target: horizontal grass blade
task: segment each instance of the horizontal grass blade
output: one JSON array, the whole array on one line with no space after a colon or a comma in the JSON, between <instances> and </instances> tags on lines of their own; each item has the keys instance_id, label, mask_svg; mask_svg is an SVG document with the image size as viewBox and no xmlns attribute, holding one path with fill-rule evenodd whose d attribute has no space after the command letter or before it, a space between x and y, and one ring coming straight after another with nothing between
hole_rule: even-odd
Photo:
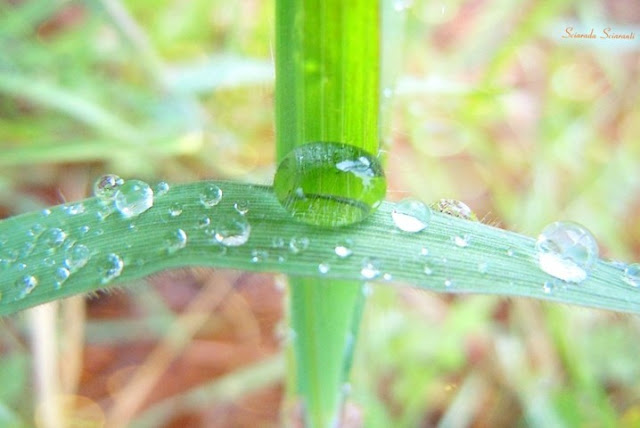
<instances>
[{"instance_id":1,"label":"horizontal grass blade","mask_svg":"<svg viewBox=\"0 0 640 428\"><path fill-rule=\"evenodd\" d=\"M116 211L101 221L98 214L105 209L95 197L82 201L83 210L78 208L78 202L50 208L50 213L32 212L0 221L0 314L8 314L49 301L76 294L89 292L171 268L185 266L206 266L256 271L279 272L294 276L362 280L361 270L364 258L372 259L381 272L374 280L404 284L435 292L493 294L507 296L521 296L623 312L640 313L640 290L625 283L620 268L614 263L598 261L587 279L578 285L557 282L539 268L532 238L476 222L471 222L434 212L428 229L416 234L403 232L394 227L390 214L394 204L385 202L371 218L357 225L334 229L325 229L294 222L279 204L270 187L237 183L208 181L175 186L166 195L156 197L153 208L132 219L125 219ZM236 247L224 247L212 243L212 237L199 227L204 216L213 222L241 216L233 206L237 201L249 207L245 217L252 229L246 244ZM88 246L91 256L88 263L72 274L60 287L56 288L56 269L63 266L64 248L72 244ZM108 284L101 283L100 267L109 253L118 254L124 261L123 273ZM200 203L200 193L208 186L215 183L224 191L222 201L210 209ZM60 228L67 236L57 251L42 244L42 233L52 228ZM188 237L187 246L172 253L167 250L167 236L182 228ZM34 275L39 284L23 298L19 298L21 278ZM335 254L335 245L349 239L352 256L342 259ZM292 238L309 238L308 248L293 253L289 245ZM454 237L467 235L469 246L462 248L455 244ZM322 274L317 267L322 263L330 268ZM553 290L543 288L546 281L553 281ZM425 274L425 264L432 270L430 275ZM177 206L183 211L178 215L173 215Z\"/></svg>"}]
</instances>

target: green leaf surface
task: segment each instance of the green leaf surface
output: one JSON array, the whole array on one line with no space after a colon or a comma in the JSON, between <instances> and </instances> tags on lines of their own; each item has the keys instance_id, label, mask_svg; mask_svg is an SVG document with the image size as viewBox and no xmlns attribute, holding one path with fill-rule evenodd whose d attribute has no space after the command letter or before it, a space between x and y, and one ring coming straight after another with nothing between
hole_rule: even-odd
<instances>
[{"instance_id":1,"label":"green leaf surface","mask_svg":"<svg viewBox=\"0 0 640 428\"><path fill-rule=\"evenodd\" d=\"M528 297L624 312L640 313L640 294L638 289L627 284L617 264L599 260L583 283L571 284L557 281L539 268L533 238L434 212L427 230L415 234L403 232L395 227L391 218L392 203L385 201L376 213L360 224L336 229L318 228L293 221L280 205L268 186L208 181L175 186L167 194L157 197L152 208L132 219L123 218L117 210L103 220L97 215L105 210L97 198L54 207L47 211L27 213L0 221L0 314L7 314L63 297L96 290L166 269L183 266L206 266L254 271L279 272L294 276L363 280L361 270L365 259L373 260L381 271L373 280L403 284L438 292L491 294ZM242 218L233 206L238 202L246 204L249 209L244 216L251 227L249 239L243 246L223 247L211 235L217 223ZM60 287L56 287L56 269L63 267L65 248L81 245L89 247L91 257L86 264L71 275ZM122 274L109 283L102 283L101 266L112 252L124 260ZM200 203L200 193L215 182L223 191L222 201L211 209ZM59 228L67 236L56 250L45 244L43 236L51 228ZM177 229L182 229L188 237L187 246L169 253L167 241ZM19 298L21 280L25 275L37 278L37 286L23 298ZM335 245L351 239L353 255L340 259L335 253ZM289 245L292 238L309 238L308 248L294 254ZM462 248L455 244L454 237L467 235L469 246ZM329 271L323 274L317 269L320 262L329 265ZM203 217L211 219L210 229L200 227ZM556 285L547 293L543 285L548 280ZM81 202L84 212L74 214ZM432 271L425 275L425 263ZM422 254L422 248L429 250L427 257ZM183 211L172 217L177 207Z\"/></svg>"}]
</instances>

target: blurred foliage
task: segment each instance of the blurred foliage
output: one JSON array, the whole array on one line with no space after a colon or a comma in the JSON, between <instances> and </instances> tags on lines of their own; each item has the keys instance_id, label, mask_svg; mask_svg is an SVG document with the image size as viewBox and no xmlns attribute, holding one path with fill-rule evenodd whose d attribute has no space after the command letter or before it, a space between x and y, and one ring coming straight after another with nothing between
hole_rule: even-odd
<instances>
[{"instance_id":1,"label":"blurred foliage","mask_svg":"<svg viewBox=\"0 0 640 428\"><path fill-rule=\"evenodd\" d=\"M391 200L413 195L427 201L448 196L466 201L484 221L534 236L546 222L568 218L586 225L598 239L605 257L640 260L640 3L617 0L542 2L449 0L436 2L416 0L408 12L404 70L395 89L393 132L388 164ZM206 177L270 183L274 160L271 56L273 36L273 1L239 1L100 0L74 1L16 0L0 3L0 213L5 216L88 195L93 178L106 171L129 177L184 182ZM374 286L360 335L351 398L364 408L366 426L432 426L444 421L470 426L637 426L640 418L638 318L527 301L473 296L459 298ZM175 296L156 284L126 296L103 296L90 302L84 363L97 371L100 352L133 353L132 327L141 326L147 340L157 339L176 319ZM32 426L34 408L28 318L5 319L0 337L0 425ZM584 33L610 27L618 33L635 32L635 40L562 39L569 25ZM125 319L104 322L96 308L113 301L130 309ZM96 403L106 401L90 372L85 371L78 390ZM229 309L218 309L210 329L219 331L239 320L231 315L241 304L234 300ZM209 410L209 426L234 426L232 420ZM176 409L164 426L192 420ZM201 382L215 384L220 371L200 375ZM242 297L249 300L265 290L255 285ZM276 425L277 412L270 412L262 423ZM228 374L252 359L226 365Z\"/></svg>"}]
</instances>

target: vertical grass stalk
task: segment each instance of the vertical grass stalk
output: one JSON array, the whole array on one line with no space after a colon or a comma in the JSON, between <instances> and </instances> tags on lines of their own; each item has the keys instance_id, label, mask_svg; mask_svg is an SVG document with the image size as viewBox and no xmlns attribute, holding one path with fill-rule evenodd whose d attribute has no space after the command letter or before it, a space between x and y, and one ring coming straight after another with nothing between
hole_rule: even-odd
<instances>
[{"instance_id":1,"label":"vertical grass stalk","mask_svg":"<svg viewBox=\"0 0 640 428\"><path fill-rule=\"evenodd\" d=\"M276 8L276 112L277 156L280 161L298 147L306 144L322 142L346 143L376 157L380 143L379 100L380 41L379 36L380 17L379 0L354 0L347 2L340 0L278 0ZM326 281L309 278L290 278L290 320L294 334L295 376L296 394L302 409L306 427L328 427L337 425L343 400L343 386L347 379L362 308L364 302L361 283L352 281Z\"/></svg>"}]
</instances>

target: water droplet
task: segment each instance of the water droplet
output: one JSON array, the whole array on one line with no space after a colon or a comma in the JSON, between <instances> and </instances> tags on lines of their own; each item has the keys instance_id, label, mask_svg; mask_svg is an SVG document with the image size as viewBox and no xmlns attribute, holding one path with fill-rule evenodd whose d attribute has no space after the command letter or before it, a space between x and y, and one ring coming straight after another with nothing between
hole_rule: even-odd
<instances>
[{"instance_id":1,"label":"water droplet","mask_svg":"<svg viewBox=\"0 0 640 428\"><path fill-rule=\"evenodd\" d=\"M319 264L318 265L318 270L320 274L327 274L330 270L330 266L327 262L323 262Z\"/></svg>"},{"instance_id":2,"label":"water droplet","mask_svg":"<svg viewBox=\"0 0 640 428\"><path fill-rule=\"evenodd\" d=\"M25 297L29 294L35 289L38 284L38 280L35 276L29 275L24 275L16 280L15 285L19 290L18 299L21 299Z\"/></svg>"},{"instance_id":3,"label":"water droplet","mask_svg":"<svg viewBox=\"0 0 640 428\"><path fill-rule=\"evenodd\" d=\"M426 262L423 266L423 272L424 274L429 276L432 275L433 271L432 267L427 263Z\"/></svg>"},{"instance_id":4,"label":"water droplet","mask_svg":"<svg viewBox=\"0 0 640 428\"><path fill-rule=\"evenodd\" d=\"M64 263L67 268L72 272L74 272L86 265L91 256L90 251L88 247L82 244L77 244L65 250L65 256Z\"/></svg>"},{"instance_id":5,"label":"water droplet","mask_svg":"<svg viewBox=\"0 0 640 428\"><path fill-rule=\"evenodd\" d=\"M331 142L311 142L295 148L280 163L274 178L274 191L281 204L296 219L303 222L321 226L341 226L361 221L373 212L380 204L386 192L386 181L381 164L376 157L354 146Z\"/></svg>"},{"instance_id":6,"label":"water droplet","mask_svg":"<svg viewBox=\"0 0 640 428\"><path fill-rule=\"evenodd\" d=\"M62 246L67 236L67 234L62 230L58 228L52 228L47 230L41 235L40 239L41 243L45 246L48 252L53 252Z\"/></svg>"},{"instance_id":7,"label":"water droplet","mask_svg":"<svg viewBox=\"0 0 640 428\"><path fill-rule=\"evenodd\" d=\"M234 208L239 214L244 215L249 211L249 205L248 201L239 201L234 203Z\"/></svg>"},{"instance_id":8,"label":"water droplet","mask_svg":"<svg viewBox=\"0 0 640 428\"><path fill-rule=\"evenodd\" d=\"M87 225L83 225L78 228L78 233L81 235L85 235L90 229L91 228Z\"/></svg>"},{"instance_id":9,"label":"water droplet","mask_svg":"<svg viewBox=\"0 0 640 428\"><path fill-rule=\"evenodd\" d=\"M272 245L271 243L272 248L284 248L285 246L285 242L284 238L280 237L276 237L272 238Z\"/></svg>"},{"instance_id":10,"label":"water droplet","mask_svg":"<svg viewBox=\"0 0 640 428\"><path fill-rule=\"evenodd\" d=\"M383 280L386 281L392 281L393 279L393 277L391 273L384 273L382 276Z\"/></svg>"},{"instance_id":11,"label":"water droplet","mask_svg":"<svg viewBox=\"0 0 640 428\"><path fill-rule=\"evenodd\" d=\"M407 9L411 7L413 2L413 0L394 0L394 9L399 12Z\"/></svg>"},{"instance_id":12,"label":"water droplet","mask_svg":"<svg viewBox=\"0 0 640 428\"><path fill-rule=\"evenodd\" d=\"M268 259L269 255L268 251L261 249L253 249L251 252L251 257L250 261L253 263L257 263L265 261Z\"/></svg>"},{"instance_id":13,"label":"water droplet","mask_svg":"<svg viewBox=\"0 0 640 428\"><path fill-rule=\"evenodd\" d=\"M216 225L214 237L216 241L222 245L230 247L235 246L240 246L246 243L250 237L251 227L244 217L237 216L239 217L232 217L220 218Z\"/></svg>"},{"instance_id":14,"label":"water droplet","mask_svg":"<svg viewBox=\"0 0 640 428\"><path fill-rule=\"evenodd\" d=\"M46 208L48 209L43 209L41 212L42 217L48 217L51 213L51 209L50 209Z\"/></svg>"},{"instance_id":15,"label":"water droplet","mask_svg":"<svg viewBox=\"0 0 640 428\"><path fill-rule=\"evenodd\" d=\"M455 285L455 282L452 280L448 278L447 277L444 281L444 286L448 288L449 288Z\"/></svg>"},{"instance_id":16,"label":"water droplet","mask_svg":"<svg viewBox=\"0 0 640 428\"><path fill-rule=\"evenodd\" d=\"M451 216L468 220L473 221L477 221L477 218L475 214L466 204L460 201L452 199L440 199L439 201L430 205L431 208L437 210L437 211Z\"/></svg>"},{"instance_id":17,"label":"water droplet","mask_svg":"<svg viewBox=\"0 0 640 428\"><path fill-rule=\"evenodd\" d=\"M640 263L636 263L625 266L623 280L628 284L635 287L640 287Z\"/></svg>"},{"instance_id":18,"label":"water droplet","mask_svg":"<svg viewBox=\"0 0 640 428\"><path fill-rule=\"evenodd\" d=\"M342 240L335 246L334 251L337 256L342 259L347 258L353 254L353 250L351 248L353 245L353 241L347 237L346 239Z\"/></svg>"},{"instance_id":19,"label":"water droplet","mask_svg":"<svg viewBox=\"0 0 640 428\"><path fill-rule=\"evenodd\" d=\"M413 233L419 232L425 229L429 224L431 217L431 210L421 201L409 198L401 201L395 204L391 214L394 223L396 227L403 231Z\"/></svg>"},{"instance_id":20,"label":"water droplet","mask_svg":"<svg viewBox=\"0 0 640 428\"><path fill-rule=\"evenodd\" d=\"M167 233L165 240L165 247L169 254L175 253L177 251L183 248L187 245L188 238L186 232L181 229L177 229L177 230Z\"/></svg>"},{"instance_id":21,"label":"water droplet","mask_svg":"<svg viewBox=\"0 0 640 428\"><path fill-rule=\"evenodd\" d=\"M55 266L56 262L56 260L52 257L47 257L43 259L44 266L51 267Z\"/></svg>"},{"instance_id":22,"label":"water droplet","mask_svg":"<svg viewBox=\"0 0 640 428\"><path fill-rule=\"evenodd\" d=\"M292 237L289 243L289 249L291 253L296 254L302 253L304 251L308 248L310 242L309 238L305 237Z\"/></svg>"},{"instance_id":23,"label":"water droplet","mask_svg":"<svg viewBox=\"0 0 640 428\"><path fill-rule=\"evenodd\" d=\"M488 270L488 263L486 262L479 262L477 266L478 272L482 274L486 274Z\"/></svg>"},{"instance_id":24,"label":"water droplet","mask_svg":"<svg viewBox=\"0 0 640 428\"><path fill-rule=\"evenodd\" d=\"M546 294L550 294L554 292L558 287L558 283L557 281L547 280L542 285L542 291Z\"/></svg>"},{"instance_id":25,"label":"water droplet","mask_svg":"<svg viewBox=\"0 0 640 428\"><path fill-rule=\"evenodd\" d=\"M196 224L196 227L199 229L203 229L211 224L211 219L205 215L205 216L200 217L200 218Z\"/></svg>"},{"instance_id":26,"label":"water droplet","mask_svg":"<svg viewBox=\"0 0 640 428\"><path fill-rule=\"evenodd\" d=\"M471 238L469 235L465 234L466 235L457 236L453 236L452 240L456 246L463 248L469 246Z\"/></svg>"},{"instance_id":27,"label":"water droplet","mask_svg":"<svg viewBox=\"0 0 640 428\"><path fill-rule=\"evenodd\" d=\"M34 238L38 238L46 229L42 224L36 223L31 227L29 231L29 235Z\"/></svg>"},{"instance_id":28,"label":"water droplet","mask_svg":"<svg viewBox=\"0 0 640 428\"><path fill-rule=\"evenodd\" d=\"M81 214L85 212L85 207L83 203L73 203L75 204L68 205L64 207L65 212L69 215L73 215L72 216Z\"/></svg>"},{"instance_id":29,"label":"water droplet","mask_svg":"<svg viewBox=\"0 0 640 428\"><path fill-rule=\"evenodd\" d=\"M59 289L65 281L69 278L70 274L69 270L63 267L58 267L60 268L57 268L54 275L55 279L54 288Z\"/></svg>"},{"instance_id":30,"label":"water droplet","mask_svg":"<svg viewBox=\"0 0 640 428\"><path fill-rule=\"evenodd\" d=\"M200 201L203 206L207 208L211 208L217 205L221 200L223 195L222 191L218 186L213 184L205 185L205 188L201 191L200 196Z\"/></svg>"},{"instance_id":31,"label":"water droplet","mask_svg":"<svg viewBox=\"0 0 640 428\"><path fill-rule=\"evenodd\" d=\"M183 211L181 204L176 202L172 204L169 208L168 212L170 217L177 217L181 215Z\"/></svg>"},{"instance_id":32,"label":"water droplet","mask_svg":"<svg viewBox=\"0 0 640 428\"><path fill-rule=\"evenodd\" d=\"M512 257L514 255L514 251L513 249L509 247L506 251L507 256Z\"/></svg>"},{"instance_id":33,"label":"water droplet","mask_svg":"<svg viewBox=\"0 0 640 428\"><path fill-rule=\"evenodd\" d=\"M121 257L114 253L109 253L106 257L102 262L99 267L99 272L101 276L101 283L105 284L120 276L122 272L124 267L124 263Z\"/></svg>"},{"instance_id":34,"label":"water droplet","mask_svg":"<svg viewBox=\"0 0 640 428\"><path fill-rule=\"evenodd\" d=\"M587 278L588 274L598 257L598 247L595 239L591 233L581 225L570 222L554 222L543 229L536 241L536 248L540 268L545 272L564 281L578 283Z\"/></svg>"},{"instance_id":35,"label":"water droplet","mask_svg":"<svg viewBox=\"0 0 640 428\"><path fill-rule=\"evenodd\" d=\"M113 200L118 189L124 184L124 180L118 176L114 174L107 174L100 177L94 182L93 189L93 195L104 201L109 201Z\"/></svg>"},{"instance_id":36,"label":"water droplet","mask_svg":"<svg viewBox=\"0 0 640 428\"><path fill-rule=\"evenodd\" d=\"M156 184L155 188L154 193L156 197L160 197L166 194L170 190L170 186L167 182L163 181L161 181Z\"/></svg>"},{"instance_id":37,"label":"water droplet","mask_svg":"<svg viewBox=\"0 0 640 428\"><path fill-rule=\"evenodd\" d=\"M117 191L115 197L115 203L116 209L120 212L123 217L128 218L136 217L146 211L153 206L153 191L147 183L139 180L128 180Z\"/></svg>"},{"instance_id":38,"label":"water droplet","mask_svg":"<svg viewBox=\"0 0 640 428\"><path fill-rule=\"evenodd\" d=\"M429 255L429 251L428 248L424 247L422 247L420 251L420 256L422 256L424 257Z\"/></svg>"},{"instance_id":39,"label":"water droplet","mask_svg":"<svg viewBox=\"0 0 640 428\"><path fill-rule=\"evenodd\" d=\"M380 262L376 259L367 257L363 259L361 268L360 273L363 278L369 280L373 279L377 277L381 274L380 267Z\"/></svg>"},{"instance_id":40,"label":"water droplet","mask_svg":"<svg viewBox=\"0 0 640 428\"><path fill-rule=\"evenodd\" d=\"M113 213L115 208L112 204L104 204L96 209L96 218L100 221L104 221L107 217Z\"/></svg>"}]
</instances>

